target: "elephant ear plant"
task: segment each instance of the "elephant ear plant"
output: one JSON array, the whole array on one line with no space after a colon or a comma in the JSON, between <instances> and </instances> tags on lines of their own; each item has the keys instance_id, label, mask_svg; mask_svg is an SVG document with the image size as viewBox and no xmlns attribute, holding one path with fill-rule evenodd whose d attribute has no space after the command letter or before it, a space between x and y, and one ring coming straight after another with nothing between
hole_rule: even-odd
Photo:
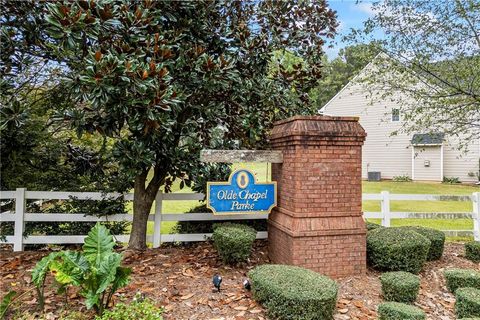
<instances>
[{"instance_id":1,"label":"elephant ear plant","mask_svg":"<svg viewBox=\"0 0 480 320\"><path fill-rule=\"evenodd\" d=\"M108 229L104 226L98 223L90 230L85 240L83 247L83 252L69 251L55 252L45 257L38 262L32 273L32 282L36 285L40 306L43 310L44 298L44 287L46 275L51 271L54 275L56 282L60 285L60 289L64 289L70 285L80 287L80 294L85 298L85 302L88 309L94 308L97 313L101 315L109 303L116 290L127 285L129 281L129 276L132 269L121 266L122 255L113 251L115 243L113 238Z\"/></svg>"}]
</instances>

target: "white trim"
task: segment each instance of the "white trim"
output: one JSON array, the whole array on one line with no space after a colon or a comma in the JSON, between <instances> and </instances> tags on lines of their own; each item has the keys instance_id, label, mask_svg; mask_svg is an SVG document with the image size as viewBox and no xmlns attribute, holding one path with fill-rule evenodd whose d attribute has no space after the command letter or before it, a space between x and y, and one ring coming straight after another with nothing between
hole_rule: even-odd
<instances>
[{"instance_id":1,"label":"white trim","mask_svg":"<svg viewBox=\"0 0 480 320\"><path fill-rule=\"evenodd\" d=\"M440 179L441 183L443 181L444 173L444 147L442 143L440 153Z\"/></svg>"},{"instance_id":2,"label":"white trim","mask_svg":"<svg viewBox=\"0 0 480 320\"><path fill-rule=\"evenodd\" d=\"M415 180L415 150L414 152L415 148L415 145L411 145L412 149L411 156L411 164L412 180Z\"/></svg>"},{"instance_id":3,"label":"white trim","mask_svg":"<svg viewBox=\"0 0 480 320\"><path fill-rule=\"evenodd\" d=\"M401 109L397 107L393 107L391 108L390 117L390 122L393 123L400 123L402 120L401 113ZM393 110L398 110L398 120L394 121L393 118Z\"/></svg>"}]
</instances>

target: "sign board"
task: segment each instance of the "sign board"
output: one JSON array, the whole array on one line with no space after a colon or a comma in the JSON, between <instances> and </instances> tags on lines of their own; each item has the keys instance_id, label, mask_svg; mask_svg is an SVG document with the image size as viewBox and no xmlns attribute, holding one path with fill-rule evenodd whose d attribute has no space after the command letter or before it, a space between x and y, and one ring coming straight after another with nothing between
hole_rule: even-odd
<instances>
[{"instance_id":1,"label":"sign board","mask_svg":"<svg viewBox=\"0 0 480 320\"><path fill-rule=\"evenodd\" d=\"M231 174L228 182L207 182L207 207L211 209L214 214L235 214L258 213L269 213L272 208L276 206L276 195L277 189L276 182L258 183L255 178L253 173L248 170L240 169Z\"/></svg>"}]
</instances>

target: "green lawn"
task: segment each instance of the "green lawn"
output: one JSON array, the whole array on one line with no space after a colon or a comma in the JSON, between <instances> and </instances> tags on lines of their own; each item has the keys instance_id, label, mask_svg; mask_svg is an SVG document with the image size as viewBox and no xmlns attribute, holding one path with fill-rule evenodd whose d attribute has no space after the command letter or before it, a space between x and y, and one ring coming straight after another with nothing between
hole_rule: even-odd
<instances>
[{"instance_id":1,"label":"green lawn","mask_svg":"<svg viewBox=\"0 0 480 320\"><path fill-rule=\"evenodd\" d=\"M382 191L387 191L398 194L433 194L456 195L471 195L471 193L480 191L480 187L469 185L455 184L455 185L436 183L410 182L395 182L389 181L373 182L363 181L362 185L363 193L379 193ZM472 202L437 201L391 201L391 211L418 212L472 212ZM430 219L392 219L392 226L415 225L427 226L442 230L472 230L473 224L471 220L467 219L457 219L453 220L439 219L434 220ZM271 166L266 164L248 163L238 163L233 165L234 170L244 168L251 170L260 181L270 181ZM200 201L163 201L163 213L183 213L200 204ZM363 201L363 210L367 212L376 212L380 211L380 201ZM171 233L177 222L162 222L162 233ZM179 189L179 180L172 187L173 192L178 192L185 193L192 192L190 188ZM149 222L148 229L148 234L153 234L153 222ZM132 213L132 207L130 202L128 209ZM375 218L371 221L379 223Z\"/></svg>"}]
</instances>

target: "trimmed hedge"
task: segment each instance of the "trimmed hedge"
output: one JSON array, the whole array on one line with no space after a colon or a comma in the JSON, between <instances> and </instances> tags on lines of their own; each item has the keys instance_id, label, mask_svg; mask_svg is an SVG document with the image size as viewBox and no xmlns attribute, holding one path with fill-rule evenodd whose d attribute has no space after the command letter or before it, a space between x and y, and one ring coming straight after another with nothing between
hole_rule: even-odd
<instances>
[{"instance_id":1,"label":"trimmed hedge","mask_svg":"<svg viewBox=\"0 0 480 320\"><path fill-rule=\"evenodd\" d=\"M414 231L401 228L378 228L367 233L367 259L369 264L374 268L387 271L404 271L418 274L421 270L427 258L430 246L430 241L425 237Z\"/></svg>"},{"instance_id":2,"label":"trimmed hedge","mask_svg":"<svg viewBox=\"0 0 480 320\"><path fill-rule=\"evenodd\" d=\"M420 286L420 278L417 276L407 272L399 271L397 272L388 272L383 274L380 278L382 286L382 290L385 301L391 301L409 303L416 301Z\"/></svg>"},{"instance_id":3,"label":"trimmed hedge","mask_svg":"<svg viewBox=\"0 0 480 320\"><path fill-rule=\"evenodd\" d=\"M474 262L480 262L480 242L476 241L471 241L473 242L469 242L465 243L465 257L470 260Z\"/></svg>"},{"instance_id":4,"label":"trimmed hedge","mask_svg":"<svg viewBox=\"0 0 480 320\"><path fill-rule=\"evenodd\" d=\"M381 225L366 221L366 225L367 231L369 231L379 228L383 228L383 226L381 226Z\"/></svg>"},{"instance_id":5,"label":"trimmed hedge","mask_svg":"<svg viewBox=\"0 0 480 320\"><path fill-rule=\"evenodd\" d=\"M250 271L248 275L251 280L252 290L254 299L263 304L266 308L269 316L276 319L283 319L296 320L305 319L328 320L333 319L333 315L336 307L336 303L338 288L335 281L327 277L307 269L294 266L282 265L261 265Z\"/></svg>"},{"instance_id":6,"label":"trimmed hedge","mask_svg":"<svg viewBox=\"0 0 480 320\"><path fill-rule=\"evenodd\" d=\"M425 313L420 309L411 305L401 303L397 302L386 302L379 305L378 312L379 320L424 320L426 317Z\"/></svg>"},{"instance_id":7,"label":"trimmed hedge","mask_svg":"<svg viewBox=\"0 0 480 320\"><path fill-rule=\"evenodd\" d=\"M456 299L455 308L455 312L458 318L467 317L480 317L480 289L470 288L459 288L455 293Z\"/></svg>"},{"instance_id":8,"label":"trimmed hedge","mask_svg":"<svg viewBox=\"0 0 480 320\"><path fill-rule=\"evenodd\" d=\"M450 269L444 271L444 275L446 279L446 284L449 291L453 293L459 288L470 287L480 289L480 272L472 269Z\"/></svg>"},{"instance_id":9,"label":"trimmed hedge","mask_svg":"<svg viewBox=\"0 0 480 320\"><path fill-rule=\"evenodd\" d=\"M214 225L214 231L212 237L215 246L222 260L226 263L233 263L245 261L249 258L254 240L256 239L256 230L246 225L227 223Z\"/></svg>"},{"instance_id":10,"label":"trimmed hedge","mask_svg":"<svg viewBox=\"0 0 480 320\"><path fill-rule=\"evenodd\" d=\"M414 231L424 236L429 239L431 243L428 255L427 260L431 261L435 260L439 260L442 256L444 250L445 238L445 234L441 231L436 229L424 227L416 226L406 226L401 228Z\"/></svg>"}]
</instances>

